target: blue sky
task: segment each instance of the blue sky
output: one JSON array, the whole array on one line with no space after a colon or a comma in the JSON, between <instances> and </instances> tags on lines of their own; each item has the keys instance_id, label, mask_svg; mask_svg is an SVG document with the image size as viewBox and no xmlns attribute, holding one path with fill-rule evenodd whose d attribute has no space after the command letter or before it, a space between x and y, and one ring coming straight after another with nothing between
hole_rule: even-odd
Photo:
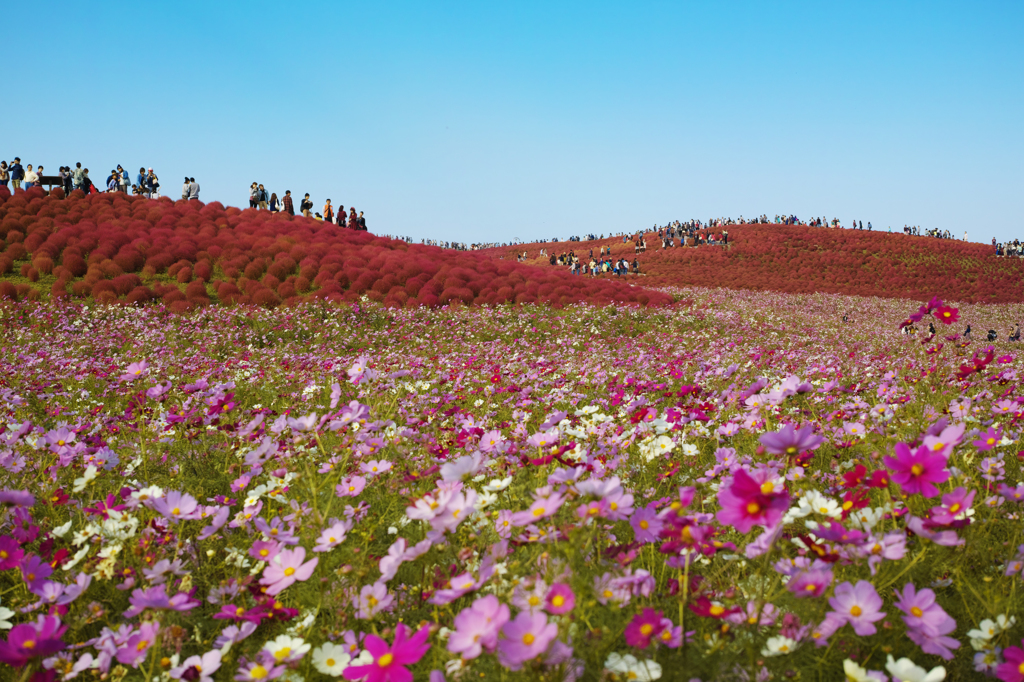
<instances>
[{"instance_id":1,"label":"blue sky","mask_svg":"<svg viewBox=\"0 0 1024 682\"><path fill-rule=\"evenodd\" d=\"M27 2L6 7L5 109L0 158L45 164L48 172L81 160L97 178L120 162L130 169L154 166L168 194L178 196L184 175L196 176L205 200L245 206L253 179L275 191L310 192L319 209L325 198L364 211L374 232L473 242L544 238L639 229L677 219L784 213L873 222L875 229L915 224L968 233L973 242L1024 237L1024 3L623 2L403 3L114 2L69 4L45 11Z\"/></svg>"}]
</instances>

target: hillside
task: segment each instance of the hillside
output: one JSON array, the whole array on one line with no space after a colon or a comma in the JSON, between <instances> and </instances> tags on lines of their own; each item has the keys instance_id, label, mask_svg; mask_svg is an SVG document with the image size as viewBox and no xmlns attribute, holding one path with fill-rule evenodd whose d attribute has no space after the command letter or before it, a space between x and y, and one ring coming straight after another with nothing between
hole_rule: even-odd
<instances>
[{"instance_id":1,"label":"hillside","mask_svg":"<svg viewBox=\"0 0 1024 682\"><path fill-rule=\"evenodd\" d=\"M221 204L135 198L119 194L84 195L78 190L65 200L59 189L52 196L37 188L16 195L0 194L0 298L71 296L109 302L139 303L159 299L177 311L217 302L253 304L269 307L317 298L333 301L357 301L363 296L395 306L548 302L556 306L585 301L597 304L615 302L657 305L672 303L672 296L643 289L626 282L574 278L568 271L537 267L473 252L460 252L383 238L306 218L249 209L225 208Z\"/></svg>"},{"instance_id":2,"label":"hillside","mask_svg":"<svg viewBox=\"0 0 1024 682\"><path fill-rule=\"evenodd\" d=\"M799 293L822 292L925 300L939 292L948 299L969 302L1024 302L1024 259L995 257L990 246L974 243L876 232L779 225L733 225L728 227L730 247L706 246L663 250L656 234L647 234L648 250L639 256L645 286L656 287L690 285ZM587 257L591 251L610 244L613 257L635 258L633 243L623 244L622 237L591 241L530 244L487 251L507 258L527 250L532 262L552 267L537 255L540 247L555 255L572 250Z\"/></svg>"}]
</instances>

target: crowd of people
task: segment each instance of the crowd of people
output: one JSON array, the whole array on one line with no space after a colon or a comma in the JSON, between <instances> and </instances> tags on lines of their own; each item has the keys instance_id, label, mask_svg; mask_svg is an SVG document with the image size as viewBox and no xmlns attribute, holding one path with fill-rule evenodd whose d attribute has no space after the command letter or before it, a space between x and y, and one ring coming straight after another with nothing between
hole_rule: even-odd
<instances>
[{"instance_id":1,"label":"crowd of people","mask_svg":"<svg viewBox=\"0 0 1024 682\"><path fill-rule=\"evenodd\" d=\"M1007 331L1007 341L1012 342L1020 342L1021 338L1021 332L1020 323L1016 324ZM921 333L916 324L908 323L901 328L901 332L905 335L909 335L913 336ZM986 335L986 341L991 343L998 341L999 335L995 329L988 329ZM973 333L971 324L967 324L963 334L964 339L969 340L973 340ZM932 337L936 336L937 331L934 323L929 323L928 328L928 334Z\"/></svg>"},{"instance_id":2,"label":"crowd of people","mask_svg":"<svg viewBox=\"0 0 1024 682\"><path fill-rule=\"evenodd\" d=\"M300 214L306 217L312 217L317 220L361 231L367 231L366 221L363 212L357 212L355 208L351 206L347 215L344 205L339 205L336 211L331 199L327 199L321 211L315 211L315 205L307 192L300 202L298 210ZM269 192L262 183L258 183L254 181L251 185L249 191L249 206L254 209L261 210L268 210L272 213L282 212L291 215L296 215L294 203L290 190L286 190L280 199L276 192Z\"/></svg>"}]
</instances>

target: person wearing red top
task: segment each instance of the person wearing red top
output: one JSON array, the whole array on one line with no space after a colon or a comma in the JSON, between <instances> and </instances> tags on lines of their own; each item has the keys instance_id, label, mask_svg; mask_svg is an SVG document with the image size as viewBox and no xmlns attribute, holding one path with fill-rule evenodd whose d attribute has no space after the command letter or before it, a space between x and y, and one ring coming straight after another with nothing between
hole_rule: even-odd
<instances>
[{"instance_id":1,"label":"person wearing red top","mask_svg":"<svg viewBox=\"0 0 1024 682\"><path fill-rule=\"evenodd\" d=\"M287 190L283 199L284 212L290 215L295 216L294 208L290 190Z\"/></svg>"}]
</instances>

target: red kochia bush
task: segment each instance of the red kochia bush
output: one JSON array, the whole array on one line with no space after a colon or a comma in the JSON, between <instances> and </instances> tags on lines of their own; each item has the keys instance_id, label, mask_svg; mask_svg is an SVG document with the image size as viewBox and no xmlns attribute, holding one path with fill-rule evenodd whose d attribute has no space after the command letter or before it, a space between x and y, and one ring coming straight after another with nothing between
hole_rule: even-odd
<instances>
[{"instance_id":1,"label":"red kochia bush","mask_svg":"<svg viewBox=\"0 0 1024 682\"><path fill-rule=\"evenodd\" d=\"M228 279L231 289L217 287L217 299L272 306L315 298L354 301L362 295L397 306L450 303L510 302L523 293L546 302L594 300L597 289L590 278L574 278L566 271L498 261L486 255L412 245L305 219L225 208L214 202L203 207L104 194L87 197L77 192L64 202L40 194L0 199L0 237L5 251L0 257L0 270L31 257L31 268L46 273L48 257L50 272L69 284L73 295L109 299L114 295L140 303L145 297L133 280L120 280L127 273L139 273L149 282L164 273L181 284L212 281L215 273ZM607 284L601 298L636 303L641 290L624 282ZM193 287L190 294L158 287L154 282L152 292L172 305L182 299L203 305L208 298ZM648 291L651 303L669 303L670 296Z\"/></svg>"},{"instance_id":2,"label":"red kochia bush","mask_svg":"<svg viewBox=\"0 0 1024 682\"><path fill-rule=\"evenodd\" d=\"M18 300L17 292L15 287L12 283L4 281L0 281L0 299Z\"/></svg>"}]
</instances>

